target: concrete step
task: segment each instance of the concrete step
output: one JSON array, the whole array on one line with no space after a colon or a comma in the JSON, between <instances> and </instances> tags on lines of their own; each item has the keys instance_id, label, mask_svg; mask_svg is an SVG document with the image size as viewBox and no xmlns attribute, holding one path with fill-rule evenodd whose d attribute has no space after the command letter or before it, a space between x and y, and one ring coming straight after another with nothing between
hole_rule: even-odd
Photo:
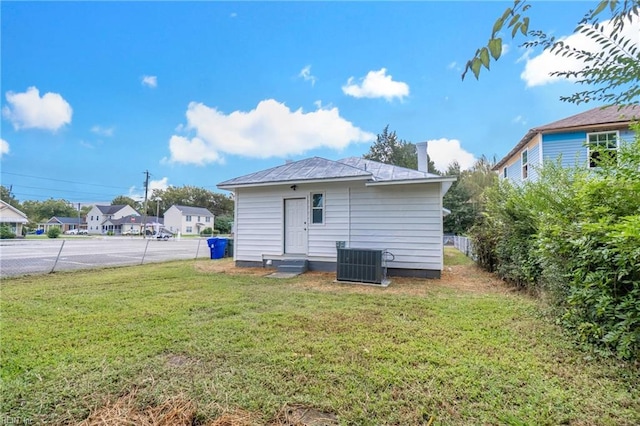
<instances>
[{"instance_id":1,"label":"concrete step","mask_svg":"<svg viewBox=\"0 0 640 426\"><path fill-rule=\"evenodd\" d=\"M277 267L277 271L283 273L289 273L302 274L308 270L308 261L305 259L288 259L280 262Z\"/></svg>"}]
</instances>

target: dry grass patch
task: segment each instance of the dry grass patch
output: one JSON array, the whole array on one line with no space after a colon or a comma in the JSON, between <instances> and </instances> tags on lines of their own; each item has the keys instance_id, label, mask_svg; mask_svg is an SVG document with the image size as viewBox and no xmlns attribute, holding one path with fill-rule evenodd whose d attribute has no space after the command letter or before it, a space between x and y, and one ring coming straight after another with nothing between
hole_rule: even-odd
<instances>
[{"instance_id":1,"label":"dry grass patch","mask_svg":"<svg viewBox=\"0 0 640 426\"><path fill-rule=\"evenodd\" d=\"M134 390L103 406L92 411L88 418L78 424L78 426L115 426L126 425L149 426L190 426L194 424L196 409L195 404L181 396L174 397L166 400L161 404L156 406L140 406L136 398L137 390Z\"/></svg>"}]
</instances>

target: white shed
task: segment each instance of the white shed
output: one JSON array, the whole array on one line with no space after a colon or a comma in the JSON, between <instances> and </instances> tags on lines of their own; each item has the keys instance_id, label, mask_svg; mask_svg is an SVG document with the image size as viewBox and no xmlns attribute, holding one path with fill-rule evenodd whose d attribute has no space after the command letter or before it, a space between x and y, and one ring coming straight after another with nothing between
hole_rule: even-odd
<instances>
[{"instance_id":1,"label":"white shed","mask_svg":"<svg viewBox=\"0 0 640 426\"><path fill-rule=\"evenodd\" d=\"M218 183L218 188L233 191L235 202L234 260L238 266L262 266L293 258L306 259L310 270L336 271L337 243L342 242L348 248L383 250L387 253L388 275L439 278L443 267L443 213L442 198L455 179L353 157L337 161L313 157Z\"/></svg>"}]
</instances>

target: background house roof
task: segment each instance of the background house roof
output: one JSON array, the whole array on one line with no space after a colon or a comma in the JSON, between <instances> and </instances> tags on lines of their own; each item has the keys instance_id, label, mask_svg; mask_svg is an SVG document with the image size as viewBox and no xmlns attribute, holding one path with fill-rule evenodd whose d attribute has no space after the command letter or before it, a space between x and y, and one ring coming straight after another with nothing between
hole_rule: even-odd
<instances>
[{"instance_id":1,"label":"background house roof","mask_svg":"<svg viewBox=\"0 0 640 426\"><path fill-rule=\"evenodd\" d=\"M136 225L144 225L145 223L143 217L138 215L129 215L116 219L108 219L103 222L103 224L108 222L114 225L125 225L129 224ZM148 225L157 224L155 223L163 224L163 219L152 216L146 216L146 224Z\"/></svg>"},{"instance_id":2,"label":"background house roof","mask_svg":"<svg viewBox=\"0 0 640 426\"><path fill-rule=\"evenodd\" d=\"M0 223L28 223L28 218L26 214L20 210L0 199ZM6 211L11 211L22 217L18 218L7 216L3 213Z\"/></svg>"},{"instance_id":3,"label":"background house roof","mask_svg":"<svg viewBox=\"0 0 640 426\"><path fill-rule=\"evenodd\" d=\"M118 212L122 209L128 206L126 205L97 205L96 208L98 208L102 214L106 214L106 215L110 214L114 214Z\"/></svg>"},{"instance_id":4,"label":"background house roof","mask_svg":"<svg viewBox=\"0 0 640 426\"><path fill-rule=\"evenodd\" d=\"M230 188L238 186L245 186L321 180L336 180L352 178L375 181L386 181L420 179L439 176L419 171L382 163L357 157L352 157L336 161L326 159L318 157L313 157L306 159L289 163L222 182L217 186Z\"/></svg>"},{"instance_id":5,"label":"background house roof","mask_svg":"<svg viewBox=\"0 0 640 426\"><path fill-rule=\"evenodd\" d=\"M512 156L518 152L534 138L538 133L551 133L563 130L577 130L582 128L591 126L612 127L624 127L633 121L640 119L640 105L631 105L620 108L612 106L606 108L598 107L579 114L575 115L544 125L530 129L527 133L510 152L499 161L493 168L493 170L499 170Z\"/></svg>"},{"instance_id":6,"label":"background house roof","mask_svg":"<svg viewBox=\"0 0 640 426\"><path fill-rule=\"evenodd\" d=\"M178 205L173 205L184 215L190 215L211 216L215 216L208 209L201 207L184 206Z\"/></svg>"},{"instance_id":7,"label":"background house roof","mask_svg":"<svg viewBox=\"0 0 640 426\"><path fill-rule=\"evenodd\" d=\"M51 223L70 224L75 225L79 223L79 222L82 223L82 218L74 217L56 217L54 216L47 221L47 223Z\"/></svg>"}]
</instances>

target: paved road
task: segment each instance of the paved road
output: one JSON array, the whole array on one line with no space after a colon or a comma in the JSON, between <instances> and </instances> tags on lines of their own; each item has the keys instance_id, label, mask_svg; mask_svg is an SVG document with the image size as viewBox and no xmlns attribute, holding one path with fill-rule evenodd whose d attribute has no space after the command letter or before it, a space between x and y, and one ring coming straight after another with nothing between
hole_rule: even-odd
<instances>
[{"instance_id":1,"label":"paved road","mask_svg":"<svg viewBox=\"0 0 640 426\"><path fill-rule=\"evenodd\" d=\"M54 270L59 271L110 266L131 265L172 260L203 258L210 258L210 250L207 244L206 238L172 239L166 241L136 237L73 237L64 239L12 240L0 240L0 276L4 277L18 275L48 273Z\"/></svg>"}]
</instances>

